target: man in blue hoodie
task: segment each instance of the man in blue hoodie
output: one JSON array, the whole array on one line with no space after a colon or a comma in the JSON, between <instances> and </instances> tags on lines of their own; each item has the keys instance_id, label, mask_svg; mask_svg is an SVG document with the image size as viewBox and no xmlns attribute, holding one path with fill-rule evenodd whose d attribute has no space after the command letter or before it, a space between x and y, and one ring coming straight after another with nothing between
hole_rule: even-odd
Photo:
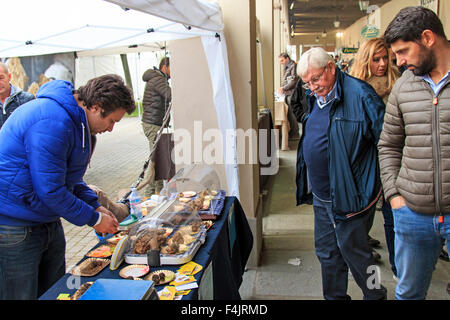
<instances>
[{"instance_id":1,"label":"man in blue hoodie","mask_svg":"<svg viewBox=\"0 0 450 320\"><path fill-rule=\"evenodd\" d=\"M13 112L0 131L0 224L0 299L36 299L65 273L65 239L60 217L78 226L87 225L91 226L99 233L113 233L117 231L118 222L112 213L100 205L94 192L84 183L83 178L95 145L95 135L107 131L112 131L115 123L121 120L126 112L130 114L134 111L135 105L131 92L120 77L115 75L107 75L89 80L86 85L74 91L71 83L59 79L47 83L40 88L35 99L25 104Z\"/></svg>"}]
</instances>

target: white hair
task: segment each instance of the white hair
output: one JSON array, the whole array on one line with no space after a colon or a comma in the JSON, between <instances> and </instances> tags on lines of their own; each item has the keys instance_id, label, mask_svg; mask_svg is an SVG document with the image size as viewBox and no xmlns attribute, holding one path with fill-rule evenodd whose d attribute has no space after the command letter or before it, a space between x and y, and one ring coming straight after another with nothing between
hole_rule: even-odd
<instances>
[{"instance_id":1,"label":"white hair","mask_svg":"<svg viewBox=\"0 0 450 320\"><path fill-rule=\"evenodd\" d=\"M305 76L308 70L311 66L318 69L325 67L331 60L334 65L334 60L332 56L327 53L322 47L313 47L300 56L297 66L297 73L301 78Z\"/></svg>"}]
</instances>

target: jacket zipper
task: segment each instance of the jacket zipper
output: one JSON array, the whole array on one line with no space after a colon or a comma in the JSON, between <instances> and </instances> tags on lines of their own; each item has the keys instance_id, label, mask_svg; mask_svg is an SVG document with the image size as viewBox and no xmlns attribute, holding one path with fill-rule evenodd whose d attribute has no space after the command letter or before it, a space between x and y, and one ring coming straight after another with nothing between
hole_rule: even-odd
<instances>
[{"instance_id":1,"label":"jacket zipper","mask_svg":"<svg viewBox=\"0 0 450 320\"><path fill-rule=\"evenodd\" d=\"M435 194L436 204L435 202L437 212L440 212L440 173L440 154L439 139L438 106L438 100L433 91L433 113L432 124L434 124L432 132L434 136L432 142L433 140L434 147L433 147L435 155L435 168L436 166L435 175Z\"/></svg>"},{"instance_id":2,"label":"jacket zipper","mask_svg":"<svg viewBox=\"0 0 450 320\"><path fill-rule=\"evenodd\" d=\"M85 127L84 123L81 123L82 127L82 145L83 151L84 153L85 145Z\"/></svg>"},{"instance_id":3,"label":"jacket zipper","mask_svg":"<svg viewBox=\"0 0 450 320\"><path fill-rule=\"evenodd\" d=\"M431 91L433 98L432 102L433 106L433 117L432 121L435 125L432 131L435 136L433 140L434 147L435 153L435 164L436 168L435 179L435 203L437 211L439 215L437 220L441 223L443 223L443 214L441 211L441 195L440 162L440 137L439 122L438 124L439 118L439 111L438 107L439 101L439 96L443 90L448 84L448 81L441 89L437 96L431 88L431 86L429 90Z\"/></svg>"},{"instance_id":4,"label":"jacket zipper","mask_svg":"<svg viewBox=\"0 0 450 320\"><path fill-rule=\"evenodd\" d=\"M2 110L4 115L6 115L6 108L9 103L17 96L20 91L15 92L12 96L9 96L3 105L3 106Z\"/></svg>"}]
</instances>

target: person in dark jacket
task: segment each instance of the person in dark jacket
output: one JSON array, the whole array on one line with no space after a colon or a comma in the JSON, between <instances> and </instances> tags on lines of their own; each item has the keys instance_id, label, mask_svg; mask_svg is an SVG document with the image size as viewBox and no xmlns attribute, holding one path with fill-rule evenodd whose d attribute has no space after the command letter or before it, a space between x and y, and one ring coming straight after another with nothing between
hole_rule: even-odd
<instances>
[{"instance_id":1,"label":"person in dark jacket","mask_svg":"<svg viewBox=\"0 0 450 320\"><path fill-rule=\"evenodd\" d=\"M151 150L156 136L162 125L165 114L171 100L171 89L168 82L170 78L170 60L167 56L161 59L159 66L159 69L154 68L146 71L143 75L143 79L146 83L143 99L143 111L142 122L143 130L149 142L149 150ZM144 196L149 197L153 194L157 193L161 190L163 185L162 180L153 180L146 187ZM149 175L151 175L154 170L154 163L152 162L149 168Z\"/></svg>"},{"instance_id":2,"label":"person in dark jacket","mask_svg":"<svg viewBox=\"0 0 450 320\"><path fill-rule=\"evenodd\" d=\"M75 91L71 83L61 80L53 80L43 85L37 93L37 98L20 107L13 112L0 131L0 233L0 299L36 299L65 273L65 239L60 217L78 226L89 225L100 233L116 233L118 226L117 220L111 212L99 204L97 196L83 181L83 177L94 149L95 135L112 130L116 122L120 121L127 111L130 115L135 109L132 94L118 75L105 75L91 80Z\"/></svg>"},{"instance_id":3,"label":"person in dark jacket","mask_svg":"<svg viewBox=\"0 0 450 320\"><path fill-rule=\"evenodd\" d=\"M308 110L304 85L305 85L301 78L299 78L291 97L291 104L292 110L297 120L297 122L302 123L305 116Z\"/></svg>"},{"instance_id":4,"label":"person in dark jacket","mask_svg":"<svg viewBox=\"0 0 450 320\"><path fill-rule=\"evenodd\" d=\"M289 134L289 138L295 139L299 137L298 128L298 124L292 109L291 102L291 98L294 91L299 77L298 77L296 69L296 65L295 61L291 60L290 56L286 53L281 53L279 56L280 63L283 67L283 77L281 86L278 91L281 94L285 96L284 98L285 102L288 106L288 112L287 116L289 123L290 127Z\"/></svg>"},{"instance_id":5,"label":"person in dark jacket","mask_svg":"<svg viewBox=\"0 0 450 320\"><path fill-rule=\"evenodd\" d=\"M386 299L386 290L378 281L379 275L372 259L371 248L368 243L367 225L375 211L377 201L381 194L381 184L377 156L377 143L382 127L385 105L370 85L339 70L335 65L332 57L321 47L310 49L301 56L297 68L299 75L307 87L308 112L303 121L303 133L299 143L297 159L297 205L307 203L313 197L314 219L314 231L316 254L321 264L323 293L325 299L350 299L347 290L349 268L365 299Z\"/></svg>"},{"instance_id":6,"label":"person in dark jacket","mask_svg":"<svg viewBox=\"0 0 450 320\"><path fill-rule=\"evenodd\" d=\"M11 75L5 63L0 62L0 106L1 110L0 125L0 129L4 123L14 110L18 108L21 105L35 98L33 94L23 91L19 88L14 86L10 83Z\"/></svg>"}]
</instances>

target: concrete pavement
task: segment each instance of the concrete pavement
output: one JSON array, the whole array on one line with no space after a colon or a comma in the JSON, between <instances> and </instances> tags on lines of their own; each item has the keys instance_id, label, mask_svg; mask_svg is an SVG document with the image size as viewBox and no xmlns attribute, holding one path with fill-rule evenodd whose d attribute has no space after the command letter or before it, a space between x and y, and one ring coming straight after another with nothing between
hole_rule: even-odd
<instances>
[{"instance_id":1,"label":"concrete pavement","mask_svg":"<svg viewBox=\"0 0 450 320\"><path fill-rule=\"evenodd\" d=\"M295 187L294 183L295 171L296 147L297 141L290 141L290 151L280 151L280 169L277 175L270 178L266 186L268 193L263 199L263 247L260 267L246 270L240 290L242 299L267 299L286 300L315 299L322 300L321 278L320 265L314 251L313 228L314 228L312 207L307 205L295 207ZM138 118L125 118L115 125L113 132L99 135L95 152L85 176L85 181L89 184L95 184L104 190L113 199L120 189L129 188L136 180L148 155L148 145ZM91 227L77 227L63 220L67 243L66 256L67 271L77 263L98 241ZM390 268L384 234L382 213L377 211L371 233L371 236L381 241L381 249L376 249L382 256L380 267L382 284L388 289L388 299L394 299L395 285ZM429 300L440 299L449 300L450 296L446 291L446 287L450 280L450 262L445 262L439 259L428 295ZM349 295L354 299L362 299L361 290L349 275Z\"/></svg>"},{"instance_id":2,"label":"concrete pavement","mask_svg":"<svg viewBox=\"0 0 450 320\"><path fill-rule=\"evenodd\" d=\"M280 169L277 175L270 178L265 188L269 191L263 199L263 244L261 266L246 271L240 290L242 299L283 300L323 300L321 281L321 267L314 250L314 229L313 210L311 205L295 206L295 172L296 150L297 141L290 141L290 151L280 151ZM392 276L384 232L382 212L377 211L370 234L374 238L380 240L382 247L375 250L383 257L378 265L381 276L381 282L388 290L387 300L394 300L396 282ZM450 263L438 259L427 296L427 300L450 300L450 296L446 291L447 285L450 281ZM353 278L349 275L348 293L355 301L363 298L362 293Z\"/></svg>"}]
</instances>

